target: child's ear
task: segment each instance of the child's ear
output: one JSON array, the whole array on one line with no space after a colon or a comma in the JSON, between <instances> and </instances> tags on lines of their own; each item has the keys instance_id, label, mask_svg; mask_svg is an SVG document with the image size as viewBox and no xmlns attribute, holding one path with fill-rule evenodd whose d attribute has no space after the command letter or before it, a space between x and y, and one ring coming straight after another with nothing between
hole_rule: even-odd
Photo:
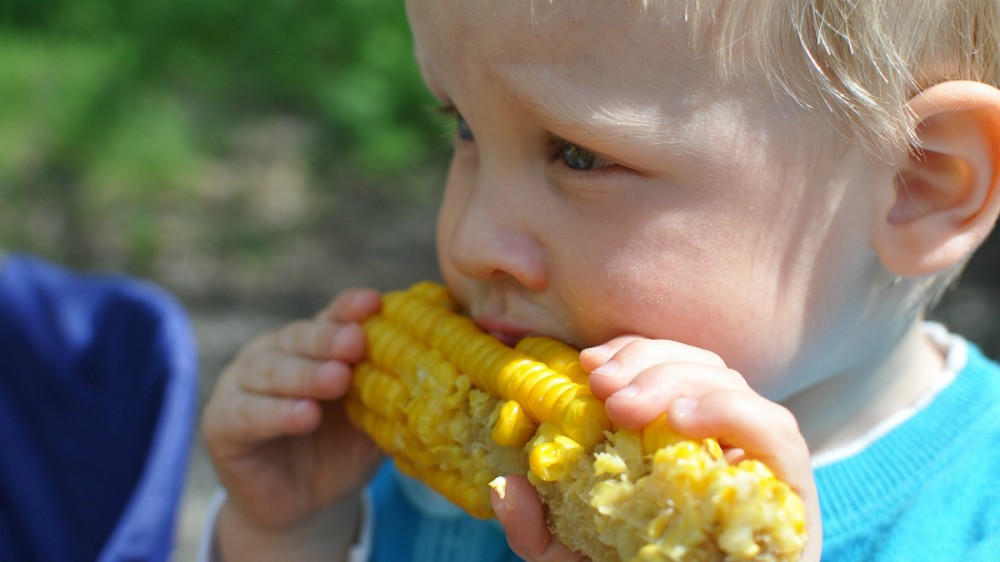
<instances>
[{"instance_id":1,"label":"child's ear","mask_svg":"<svg viewBox=\"0 0 1000 562\"><path fill-rule=\"evenodd\" d=\"M886 200L886 208L881 209L873 240L875 250L884 265L898 276L924 276L936 274L958 263L976 249L990 233L1000 212L1000 90L980 82L952 81L932 86L911 99L908 105L917 118L918 143L913 154L896 168L894 198Z\"/></svg>"}]
</instances>

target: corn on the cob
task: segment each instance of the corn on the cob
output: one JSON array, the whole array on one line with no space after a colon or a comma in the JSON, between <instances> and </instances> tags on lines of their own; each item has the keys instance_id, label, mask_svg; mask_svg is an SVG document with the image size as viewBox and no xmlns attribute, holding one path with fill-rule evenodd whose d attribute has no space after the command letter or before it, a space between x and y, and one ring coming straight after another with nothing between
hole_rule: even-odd
<instances>
[{"instance_id":1,"label":"corn on the cob","mask_svg":"<svg viewBox=\"0 0 1000 562\"><path fill-rule=\"evenodd\" d=\"M426 282L384 296L382 313L366 322L368 357L355 369L353 387L347 401L348 416L393 457L401 471L420 479L476 517L491 517L489 486L502 486L495 478L505 474L527 474L548 508L550 529L568 545L599 561L797 560L805 543L804 506L796 494L760 463L751 459L730 466L716 440L686 441L672 434L663 416L640 433L612 427L601 402L591 395L574 349L548 338L526 338L513 349L479 330L471 320L459 314L443 286Z\"/></svg>"}]
</instances>

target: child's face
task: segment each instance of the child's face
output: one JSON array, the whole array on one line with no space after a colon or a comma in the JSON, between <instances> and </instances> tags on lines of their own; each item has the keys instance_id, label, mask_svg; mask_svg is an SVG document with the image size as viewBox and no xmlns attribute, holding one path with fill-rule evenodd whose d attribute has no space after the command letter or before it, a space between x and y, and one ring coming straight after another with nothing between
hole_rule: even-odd
<instances>
[{"instance_id":1,"label":"child's face","mask_svg":"<svg viewBox=\"0 0 1000 562\"><path fill-rule=\"evenodd\" d=\"M625 333L675 340L714 351L766 396L778 401L814 382L850 367L876 343L859 325L889 308L874 297L882 273L868 240L879 186L892 181L890 167L869 162L841 143L815 119L751 78L726 86L712 75L712 57L692 51L682 14L644 13L626 3L412 1L408 4L419 63L428 86L441 102L461 115L438 227L438 247L443 277L483 327L513 340L532 331L558 337L583 348Z\"/></svg>"}]
</instances>

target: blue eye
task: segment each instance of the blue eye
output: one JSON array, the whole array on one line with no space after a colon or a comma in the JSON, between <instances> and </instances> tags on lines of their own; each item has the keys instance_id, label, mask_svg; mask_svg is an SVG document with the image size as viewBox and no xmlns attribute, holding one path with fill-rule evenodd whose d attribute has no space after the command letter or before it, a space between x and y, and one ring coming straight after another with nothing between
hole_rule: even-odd
<instances>
[{"instance_id":1,"label":"blue eye","mask_svg":"<svg viewBox=\"0 0 1000 562\"><path fill-rule=\"evenodd\" d=\"M568 167L575 170L589 170L607 167L613 165L612 163L575 144L567 143L560 149L560 156Z\"/></svg>"},{"instance_id":2,"label":"blue eye","mask_svg":"<svg viewBox=\"0 0 1000 562\"><path fill-rule=\"evenodd\" d=\"M461 114L456 113L456 129L459 138L465 141L473 141L475 137L470 127Z\"/></svg>"}]
</instances>

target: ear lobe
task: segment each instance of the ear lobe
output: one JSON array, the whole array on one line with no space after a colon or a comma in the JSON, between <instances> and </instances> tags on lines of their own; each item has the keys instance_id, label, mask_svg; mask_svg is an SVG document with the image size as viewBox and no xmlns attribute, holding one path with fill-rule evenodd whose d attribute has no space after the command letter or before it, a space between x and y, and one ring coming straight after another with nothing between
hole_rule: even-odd
<instances>
[{"instance_id":1,"label":"ear lobe","mask_svg":"<svg viewBox=\"0 0 1000 562\"><path fill-rule=\"evenodd\" d=\"M979 82L953 81L932 86L911 99L908 105L918 119L917 137L919 144L905 161L897 166L894 181L895 193L889 208L883 210L874 233L874 247L882 263L898 276L926 276L941 272L961 262L983 242L992 229L1000 212L1000 90Z\"/></svg>"}]
</instances>

